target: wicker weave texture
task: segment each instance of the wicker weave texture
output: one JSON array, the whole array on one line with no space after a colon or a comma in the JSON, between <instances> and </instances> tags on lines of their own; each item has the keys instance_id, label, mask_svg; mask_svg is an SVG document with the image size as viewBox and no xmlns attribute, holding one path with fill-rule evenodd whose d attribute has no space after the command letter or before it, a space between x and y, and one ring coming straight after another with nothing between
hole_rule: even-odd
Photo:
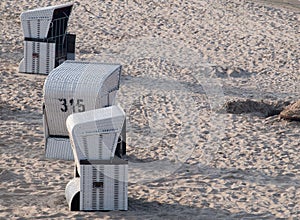
<instances>
[{"instance_id":1,"label":"wicker weave texture","mask_svg":"<svg viewBox=\"0 0 300 220\"><path fill-rule=\"evenodd\" d=\"M74 158L71 146L70 141L68 138L64 138L48 137L46 143L46 148L45 157L48 158L56 159L73 160Z\"/></svg>"}]
</instances>

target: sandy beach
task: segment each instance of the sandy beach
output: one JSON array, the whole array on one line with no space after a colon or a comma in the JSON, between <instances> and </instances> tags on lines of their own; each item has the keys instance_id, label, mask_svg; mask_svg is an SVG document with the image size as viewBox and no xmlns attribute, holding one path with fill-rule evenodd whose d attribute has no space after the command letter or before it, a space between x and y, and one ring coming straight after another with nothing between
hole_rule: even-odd
<instances>
[{"instance_id":1,"label":"sandy beach","mask_svg":"<svg viewBox=\"0 0 300 220\"><path fill-rule=\"evenodd\" d=\"M128 211L90 212L70 212L65 197L65 186L73 177L74 161L48 160L44 155L43 124L42 119L43 87L46 76L18 73L18 65L23 56L23 36L21 28L20 15L23 11L46 6L67 3L63 0L20 1L2 0L0 6L0 81L0 219L190 219L300 219L300 171L299 154L300 122L282 120L278 114L289 104L299 100L300 42L300 1L232 0L150 1L128 0L110 1L88 0L76 1L69 22L69 32L76 34L76 60L122 63L122 73L120 89L116 101L125 109L127 121L127 158L129 162Z\"/></svg>"}]
</instances>

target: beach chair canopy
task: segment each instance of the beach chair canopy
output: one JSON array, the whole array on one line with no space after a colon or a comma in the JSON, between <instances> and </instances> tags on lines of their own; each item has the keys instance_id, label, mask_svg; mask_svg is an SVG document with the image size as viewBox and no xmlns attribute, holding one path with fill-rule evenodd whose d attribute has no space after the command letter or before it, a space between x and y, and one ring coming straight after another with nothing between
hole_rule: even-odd
<instances>
[{"instance_id":1,"label":"beach chair canopy","mask_svg":"<svg viewBox=\"0 0 300 220\"><path fill-rule=\"evenodd\" d=\"M114 106L88 111L81 113L76 113L69 116L66 123L68 129L73 151L76 162L78 166L82 160L109 160L114 157L119 137L122 130L123 124L125 120L125 114L121 107L114 105Z\"/></svg>"},{"instance_id":2,"label":"beach chair canopy","mask_svg":"<svg viewBox=\"0 0 300 220\"><path fill-rule=\"evenodd\" d=\"M70 3L61 5L45 7L26 11L21 14L21 23L23 31L24 37L26 39L44 39L50 41L56 36L60 36L66 33L67 29L68 20L74 3Z\"/></svg>"}]
</instances>

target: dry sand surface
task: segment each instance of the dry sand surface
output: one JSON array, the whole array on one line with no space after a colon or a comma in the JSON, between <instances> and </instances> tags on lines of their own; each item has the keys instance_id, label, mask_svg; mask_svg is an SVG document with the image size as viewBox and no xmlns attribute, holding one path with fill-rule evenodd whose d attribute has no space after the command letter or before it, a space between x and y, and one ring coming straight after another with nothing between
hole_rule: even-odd
<instances>
[{"instance_id":1,"label":"dry sand surface","mask_svg":"<svg viewBox=\"0 0 300 220\"><path fill-rule=\"evenodd\" d=\"M65 185L73 178L73 162L44 159L42 112L42 90L45 76L18 74L18 65L23 55L23 39L19 17L21 12L33 8L64 3L68 1L33 0L25 1L2 0L0 4L0 98L0 219L11 219L57 218L66 219L221 219L300 219L300 175L299 151L300 123L281 120L277 114L287 105L299 99L300 18L299 1L273 1L222 0L160 1L121 0L117 1L85 0L76 2L69 24L69 32L77 34L76 58L80 60L119 62L123 65L121 86L118 96L118 101L126 111L128 126L129 185L128 189L129 211L93 212L70 212L64 196Z\"/></svg>"}]
</instances>

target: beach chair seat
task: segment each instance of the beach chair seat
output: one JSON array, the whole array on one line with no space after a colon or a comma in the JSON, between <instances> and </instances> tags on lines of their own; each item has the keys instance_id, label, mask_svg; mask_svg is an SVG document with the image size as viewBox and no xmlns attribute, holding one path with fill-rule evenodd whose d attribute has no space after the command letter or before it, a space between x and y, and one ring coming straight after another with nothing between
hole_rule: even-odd
<instances>
[{"instance_id":1,"label":"beach chair seat","mask_svg":"<svg viewBox=\"0 0 300 220\"><path fill-rule=\"evenodd\" d=\"M45 139L45 154L47 158L52 158L69 160L73 160L73 154L71 150L71 145L68 140L69 136L66 124L67 117L73 113L82 112L105 107L113 105L115 102L116 94L119 87L121 69L121 65L117 64L108 64L73 61L67 61L56 68L52 70L45 81L43 90L44 96L44 108L43 112ZM122 145L124 147L126 137L124 136Z\"/></svg>"},{"instance_id":2,"label":"beach chair seat","mask_svg":"<svg viewBox=\"0 0 300 220\"><path fill-rule=\"evenodd\" d=\"M122 132L123 124L125 120L125 114L120 106L114 106L88 111L81 113L76 113L69 116L66 122L71 142L75 160L75 166L77 171L74 179L69 182L65 191L70 210L127 210L128 162L115 156L115 151L117 146L118 138Z\"/></svg>"},{"instance_id":3,"label":"beach chair seat","mask_svg":"<svg viewBox=\"0 0 300 220\"><path fill-rule=\"evenodd\" d=\"M19 72L25 73L48 74L56 67L68 59L75 60L75 43L76 35L67 33L68 22L73 5L73 3L39 8L23 12L20 17L24 38L24 57L19 66Z\"/></svg>"}]
</instances>

